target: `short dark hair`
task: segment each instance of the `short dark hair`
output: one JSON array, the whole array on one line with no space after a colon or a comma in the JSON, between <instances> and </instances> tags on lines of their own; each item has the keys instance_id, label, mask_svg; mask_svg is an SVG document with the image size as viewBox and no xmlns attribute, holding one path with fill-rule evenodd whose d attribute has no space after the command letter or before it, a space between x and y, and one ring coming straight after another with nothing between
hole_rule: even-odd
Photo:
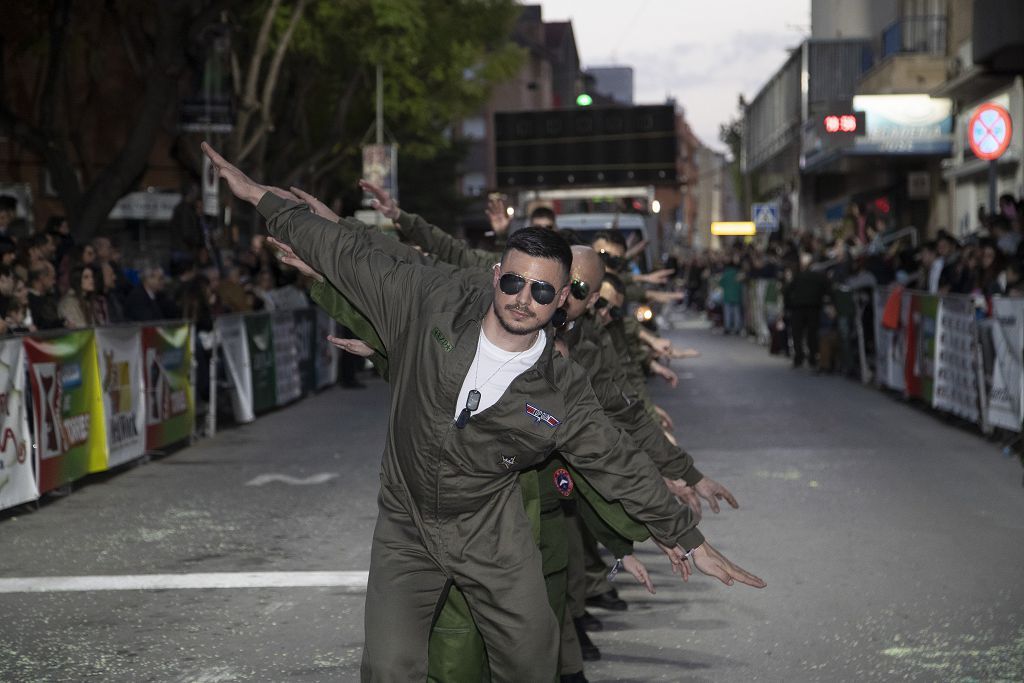
<instances>
[{"instance_id":1,"label":"short dark hair","mask_svg":"<svg viewBox=\"0 0 1024 683\"><path fill-rule=\"evenodd\" d=\"M626 290L625 285L621 278L613 273L606 272L603 277L603 282L606 282L612 286L618 294L625 296Z\"/></svg>"},{"instance_id":2,"label":"short dark hair","mask_svg":"<svg viewBox=\"0 0 1024 683\"><path fill-rule=\"evenodd\" d=\"M532 224L536 219L540 218L544 219L545 218L551 220L552 224L556 224L556 214L552 209L546 206L538 206L532 210L529 216L529 222Z\"/></svg>"},{"instance_id":3,"label":"short dark hair","mask_svg":"<svg viewBox=\"0 0 1024 683\"><path fill-rule=\"evenodd\" d=\"M624 235L618 230L602 230L594 235L593 242L603 239L604 240L620 246L625 250L628 248Z\"/></svg>"},{"instance_id":4,"label":"short dark hair","mask_svg":"<svg viewBox=\"0 0 1024 683\"><path fill-rule=\"evenodd\" d=\"M560 262L566 275L570 272L572 264L572 251L566 240L552 230L536 227L527 227L516 232L508 239L505 250L502 255L502 263L510 250L516 250L533 257L552 259Z\"/></svg>"}]
</instances>

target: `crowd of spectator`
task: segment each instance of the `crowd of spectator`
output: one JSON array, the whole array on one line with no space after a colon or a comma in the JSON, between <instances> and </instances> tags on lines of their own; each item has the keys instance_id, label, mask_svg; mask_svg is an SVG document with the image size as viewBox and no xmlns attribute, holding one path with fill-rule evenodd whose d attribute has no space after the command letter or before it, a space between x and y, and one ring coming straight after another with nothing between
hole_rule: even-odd
<instances>
[{"instance_id":1,"label":"crowd of spectator","mask_svg":"<svg viewBox=\"0 0 1024 683\"><path fill-rule=\"evenodd\" d=\"M872 215L853 204L838 234L828 239L819 233L794 233L786 239L770 239L766 246L738 243L723 250L699 252L675 260L676 275L685 290L688 307L709 312L713 321L727 334L744 333L744 288L756 280L777 280L782 293L785 314L777 324L790 338L773 344L786 354L792 345L794 366L803 363L806 344L811 366L818 366L818 336L835 327L837 317L831 294L837 286L854 289L896 284L930 293L974 296L980 316L988 313L992 296L1024 296L1024 202L1008 194L1000 196L996 213L979 212L979 230L960 239L943 229L934 238L919 244L914 233L892 227L884 215Z\"/></svg>"},{"instance_id":2,"label":"crowd of spectator","mask_svg":"<svg viewBox=\"0 0 1024 683\"><path fill-rule=\"evenodd\" d=\"M213 243L208 230L202 230L198 203L183 201L171 222L172 243L164 259L145 259L126 265L120 248L109 236L98 236L84 242L76 239L66 218L53 216L42 229L28 230L17 218L17 199L0 194L0 336L57 329L74 329L126 322L141 322L185 318L195 321L199 330L211 330L215 315L274 309L275 301L270 292L294 280L296 272L282 269L272 250L259 235L244 245L227 241Z\"/></svg>"}]
</instances>

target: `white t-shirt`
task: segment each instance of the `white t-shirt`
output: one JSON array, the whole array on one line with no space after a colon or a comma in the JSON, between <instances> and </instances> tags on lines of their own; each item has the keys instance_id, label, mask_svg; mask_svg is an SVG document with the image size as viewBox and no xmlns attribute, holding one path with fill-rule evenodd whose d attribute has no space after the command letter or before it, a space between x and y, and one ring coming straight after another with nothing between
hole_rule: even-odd
<instances>
[{"instance_id":1,"label":"white t-shirt","mask_svg":"<svg viewBox=\"0 0 1024 683\"><path fill-rule=\"evenodd\" d=\"M497 402L515 378L533 366L543 352L546 342L546 338L544 332L539 332L533 345L527 350L520 352L509 352L501 349L488 340L481 328L476 354L465 378L456 403L454 418L458 416L465 407L470 391L476 388L481 394L479 407L471 414L476 415Z\"/></svg>"}]
</instances>

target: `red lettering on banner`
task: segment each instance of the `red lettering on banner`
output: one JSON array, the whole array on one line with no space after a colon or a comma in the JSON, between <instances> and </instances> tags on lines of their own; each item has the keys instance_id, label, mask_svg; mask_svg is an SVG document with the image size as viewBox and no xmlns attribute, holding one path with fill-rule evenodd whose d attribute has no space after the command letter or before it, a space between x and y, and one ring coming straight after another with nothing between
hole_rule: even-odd
<instances>
[{"instance_id":1,"label":"red lettering on banner","mask_svg":"<svg viewBox=\"0 0 1024 683\"><path fill-rule=\"evenodd\" d=\"M20 464L24 464L26 457L26 449L24 443L19 443L13 430L9 427L4 429L2 440L0 443L0 451L7 451L9 441L14 441L17 462Z\"/></svg>"}]
</instances>

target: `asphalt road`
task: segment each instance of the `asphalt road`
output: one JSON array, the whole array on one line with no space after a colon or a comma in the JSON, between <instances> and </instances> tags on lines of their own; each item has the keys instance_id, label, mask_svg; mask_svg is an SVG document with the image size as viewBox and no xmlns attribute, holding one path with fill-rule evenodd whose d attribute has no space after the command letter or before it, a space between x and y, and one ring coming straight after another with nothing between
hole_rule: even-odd
<instances>
[{"instance_id":1,"label":"asphalt road","mask_svg":"<svg viewBox=\"0 0 1024 683\"><path fill-rule=\"evenodd\" d=\"M604 657L586 670L591 681L1024 681L1024 497L1020 464L977 434L852 381L795 370L745 340L718 337L696 327L672 333L678 342L699 347L703 357L674 364L685 378L677 390L653 385L654 396L676 419L678 436L706 473L732 488L742 506L705 519L701 528L722 551L768 580L768 589L727 588L703 576L682 585L653 546L640 550L660 590L652 597L620 576L620 590L631 606L623 613L600 613L606 630L593 636ZM71 495L30 511L0 515L0 681L169 681L215 683L234 681L356 681L361 646L363 597L359 577L367 565L388 399L386 385L373 378L365 391L331 390L161 459L92 480ZM280 580L280 587L170 588L158 581L150 589L53 591L36 579L14 585L8 578L185 575L197 584L237 572ZM294 586L312 571L338 572L325 588Z\"/></svg>"}]
</instances>

